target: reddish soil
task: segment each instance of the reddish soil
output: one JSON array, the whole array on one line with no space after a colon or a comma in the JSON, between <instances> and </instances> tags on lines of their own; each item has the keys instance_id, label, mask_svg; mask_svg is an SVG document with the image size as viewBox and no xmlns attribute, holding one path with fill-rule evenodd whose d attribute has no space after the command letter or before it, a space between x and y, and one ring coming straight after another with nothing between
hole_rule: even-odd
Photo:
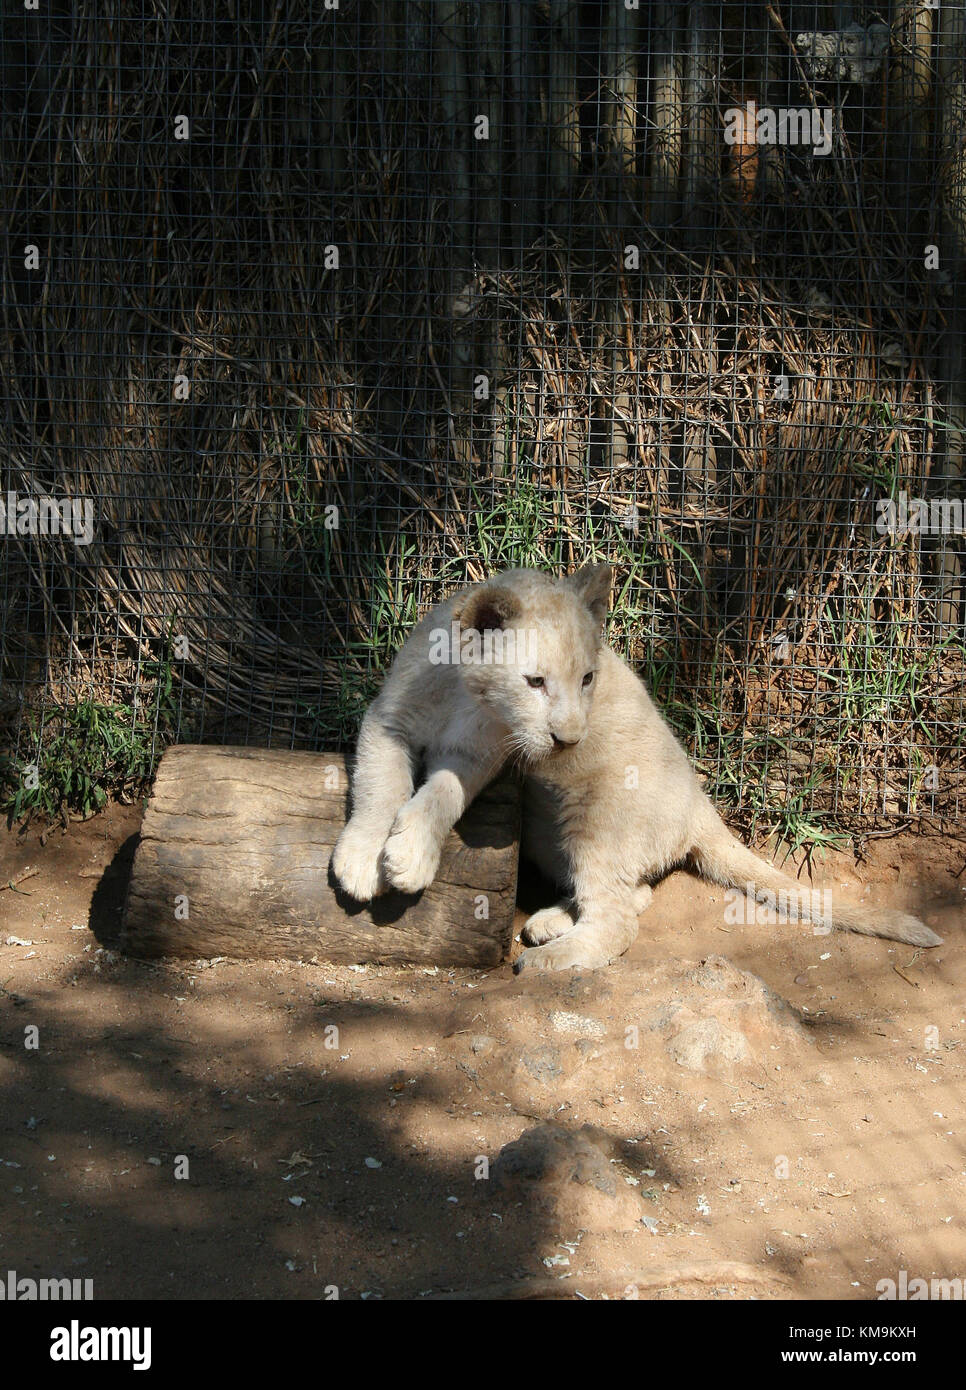
<instances>
[{"instance_id":1,"label":"reddish soil","mask_svg":"<svg viewBox=\"0 0 966 1390\"><path fill-rule=\"evenodd\" d=\"M963 949L966 843L921 834L869 841L862 861L830 854L817 878L846 895L914 909L947 937L933 952L848 935L816 936L804 925L727 924L722 893L679 872L658 888L635 947L610 970L519 982L506 965L492 972L233 961L141 964L110 950L140 810L118 805L45 841L7 831L0 843L0 880L5 884L31 866L40 872L0 891L0 1268L28 1276L92 1278L96 1298L323 1298L336 1287L340 1297L874 1298L880 1278L966 1276L966 1091L966 954ZM758 977L792 1007L787 1016L758 1003L745 1057L690 1071L669 1052L667 1020L705 988L699 964L711 956ZM505 1145L548 1120L599 1142L619 1186L609 1191L561 1182L495 1182L480 1175ZM713 1009L739 1007L711 989Z\"/></svg>"}]
</instances>

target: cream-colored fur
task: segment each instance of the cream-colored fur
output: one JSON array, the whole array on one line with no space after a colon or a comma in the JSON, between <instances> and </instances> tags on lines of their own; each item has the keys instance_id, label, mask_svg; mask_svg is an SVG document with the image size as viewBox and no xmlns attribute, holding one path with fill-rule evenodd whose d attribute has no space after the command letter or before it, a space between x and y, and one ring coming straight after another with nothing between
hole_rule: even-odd
<instances>
[{"instance_id":1,"label":"cream-colored fur","mask_svg":"<svg viewBox=\"0 0 966 1390\"><path fill-rule=\"evenodd\" d=\"M452 596L424 618L400 650L384 687L363 720L354 772L352 815L333 852L333 873L351 897L366 901L392 885L416 893L433 881L444 839L472 799L512 758L524 773L523 850L568 896L529 918L522 934L531 947L517 962L517 971L605 966L625 951L638 933L638 915L650 904L651 884L683 863L716 883L746 889L769 902L789 893L799 902L798 913L821 925L933 947L942 939L909 913L842 906L818 909L795 881L746 849L726 828L701 788L682 748L655 708L642 681L601 639L611 580L610 566L586 566L568 579L554 580L534 570L513 570ZM486 648L466 651L464 660L433 663L441 632L493 640L498 660L484 661Z\"/></svg>"}]
</instances>

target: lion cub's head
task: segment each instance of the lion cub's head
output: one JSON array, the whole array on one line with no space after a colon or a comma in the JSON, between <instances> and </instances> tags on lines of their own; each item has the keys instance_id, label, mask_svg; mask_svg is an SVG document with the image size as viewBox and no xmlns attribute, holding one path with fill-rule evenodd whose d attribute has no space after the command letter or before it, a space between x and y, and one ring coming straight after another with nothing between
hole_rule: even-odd
<instances>
[{"instance_id":1,"label":"lion cub's head","mask_svg":"<svg viewBox=\"0 0 966 1390\"><path fill-rule=\"evenodd\" d=\"M537 571L524 569L508 570L470 591L452 613L460 629L460 668L465 687L508 727L512 750L529 765L578 745L586 733L612 577L611 565L586 565L571 577L556 581Z\"/></svg>"}]
</instances>

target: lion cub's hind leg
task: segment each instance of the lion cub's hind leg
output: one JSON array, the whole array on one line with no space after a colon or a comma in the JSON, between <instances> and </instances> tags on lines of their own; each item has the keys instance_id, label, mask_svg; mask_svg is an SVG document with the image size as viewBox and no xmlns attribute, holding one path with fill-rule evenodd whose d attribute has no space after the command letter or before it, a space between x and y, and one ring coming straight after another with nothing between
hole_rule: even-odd
<instances>
[{"instance_id":1,"label":"lion cub's hind leg","mask_svg":"<svg viewBox=\"0 0 966 1390\"><path fill-rule=\"evenodd\" d=\"M572 929L576 921L576 908L571 899L565 899L552 906L540 910L529 916L521 931L522 940L529 946L539 946L560 936Z\"/></svg>"},{"instance_id":2,"label":"lion cub's hind leg","mask_svg":"<svg viewBox=\"0 0 966 1390\"><path fill-rule=\"evenodd\" d=\"M608 963L633 940L633 935L619 950L615 949L626 934L588 929L588 923L579 924L577 906L573 899L565 899L530 916L521 931L522 938L531 947L548 947L545 951L525 954L516 965L518 973L524 969L563 969L573 965L595 968ZM651 902L652 892L649 885L643 884L634 889L632 907L635 916L645 911Z\"/></svg>"}]
</instances>

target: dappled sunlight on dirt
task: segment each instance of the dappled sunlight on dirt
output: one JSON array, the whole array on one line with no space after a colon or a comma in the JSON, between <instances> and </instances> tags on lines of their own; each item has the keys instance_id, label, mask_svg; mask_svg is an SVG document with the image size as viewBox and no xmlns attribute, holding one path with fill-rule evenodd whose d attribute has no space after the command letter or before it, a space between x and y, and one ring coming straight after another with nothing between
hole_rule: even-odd
<instances>
[{"instance_id":1,"label":"dappled sunlight on dirt","mask_svg":"<svg viewBox=\"0 0 966 1390\"><path fill-rule=\"evenodd\" d=\"M829 858L821 879L847 898L915 908L947 941L931 953L868 938L813 935L807 926L727 921L723 893L680 873L659 886L632 951L609 971L515 980L507 965L493 972L219 961L140 964L102 947L87 925L95 888L99 936L118 904L104 871L138 826L137 811L116 807L40 845L6 834L0 868L5 883L31 865L41 872L0 893L0 1182L4 1204L0 1264L23 1275L92 1277L97 1298L257 1298L388 1297L875 1297L878 1278L966 1275L960 1215L966 1196L963 845L911 835L871 844L866 862Z\"/></svg>"}]
</instances>

